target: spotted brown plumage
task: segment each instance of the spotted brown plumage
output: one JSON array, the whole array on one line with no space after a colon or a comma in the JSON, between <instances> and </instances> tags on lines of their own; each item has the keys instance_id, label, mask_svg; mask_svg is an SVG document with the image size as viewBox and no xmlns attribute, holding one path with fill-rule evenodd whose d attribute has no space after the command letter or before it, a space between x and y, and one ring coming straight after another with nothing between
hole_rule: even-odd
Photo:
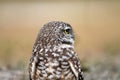
<instances>
[{"instance_id":1,"label":"spotted brown plumage","mask_svg":"<svg viewBox=\"0 0 120 80\"><path fill-rule=\"evenodd\" d=\"M32 56L30 60L29 69L29 76L30 80L83 80L83 72L81 70L80 61L76 52L74 52L74 33L72 28L70 24L64 22L56 21L52 21L54 22L50 22L44 25L39 32L37 38L33 47Z\"/></svg>"}]
</instances>

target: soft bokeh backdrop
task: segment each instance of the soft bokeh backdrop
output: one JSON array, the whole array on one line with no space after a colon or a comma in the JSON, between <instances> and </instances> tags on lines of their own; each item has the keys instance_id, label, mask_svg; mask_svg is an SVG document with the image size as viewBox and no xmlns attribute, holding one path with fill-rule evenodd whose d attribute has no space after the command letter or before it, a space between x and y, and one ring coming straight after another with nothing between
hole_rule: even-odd
<instances>
[{"instance_id":1,"label":"soft bokeh backdrop","mask_svg":"<svg viewBox=\"0 0 120 80\"><path fill-rule=\"evenodd\" d=\"M116 58L119 57L120 49L120 1L111 0L105 1L104 0L100 1L81 0L81 1L77 0L65 1L54 0L50 1L51 0L31 1L12 1L6 0L8 1L0 1L0 67L12 68L17 69L22 69L28 66L28 64L30 57L32 53L32 48L38 32L41 27L46 23L50 21L62 21L70 23L74 29L76 37L75 48L76 51L83 62L92 63L96 63L97 61L101 61L106 59L107 58L111 61Z\"/></svg>"}]
</instances>

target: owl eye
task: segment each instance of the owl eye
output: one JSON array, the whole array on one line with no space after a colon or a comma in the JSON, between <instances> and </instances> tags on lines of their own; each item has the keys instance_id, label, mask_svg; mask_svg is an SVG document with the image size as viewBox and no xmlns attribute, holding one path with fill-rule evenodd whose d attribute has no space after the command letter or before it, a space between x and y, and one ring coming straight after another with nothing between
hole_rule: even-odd
<instances>
[{"instance_id":1,"label":"owl eye","mask_svg":"<svg viewBox=\"0 0 120 80\"><path fill-rule=\"evenodd\" d=\"M70 29L68 29L64 30L65 35L66 34L69 34L70 33Z\"/></svg>"}]
</instances>

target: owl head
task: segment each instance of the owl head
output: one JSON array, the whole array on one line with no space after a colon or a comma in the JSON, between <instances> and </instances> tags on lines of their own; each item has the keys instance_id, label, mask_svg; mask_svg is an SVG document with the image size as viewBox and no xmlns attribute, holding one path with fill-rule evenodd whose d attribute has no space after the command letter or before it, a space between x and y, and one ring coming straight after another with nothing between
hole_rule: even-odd
<instances>
[{"instance_id":1,"label":"owl head","mask_svg":"<svg viewBox=\"0 0 120 80\"><path fill-rule=\"evenodd\" d=\"M47 44L51 43L52 45L57 44L62 44L73 45L74 43L74 39L75 39L73 30L70 24L63 22L57 21L53 21L51 22L50 22L44 25L39 32L37 40L38 41L42 43L47 45Z\"/></svg>"}]
</instances>

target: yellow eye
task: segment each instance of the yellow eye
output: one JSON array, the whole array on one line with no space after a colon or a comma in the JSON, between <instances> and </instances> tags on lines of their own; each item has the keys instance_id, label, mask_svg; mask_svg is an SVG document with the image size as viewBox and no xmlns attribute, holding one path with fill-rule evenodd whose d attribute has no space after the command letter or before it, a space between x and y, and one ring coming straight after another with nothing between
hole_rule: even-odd
<instances>
[{"instance_id":1,"label":"yellow eye","mask_svg":"<svg viewBox=\"0 0 120 80\"><path fill-rule=\"evenodd\" d=\"M71 30L69 29L67 29L65 30L64 31L65 34L70 34L71 32Z\"/></svg>"},{"instance_id":2,"label":"yellow eye","mask_svg":"<svg viewBox=\"0 0 120 80\"><path fill-rule=\"evenodd\" d=\"M68 34L70 33L66 30L64 30L65 35L66 34Z\"/></svg>"}]
</instances>

